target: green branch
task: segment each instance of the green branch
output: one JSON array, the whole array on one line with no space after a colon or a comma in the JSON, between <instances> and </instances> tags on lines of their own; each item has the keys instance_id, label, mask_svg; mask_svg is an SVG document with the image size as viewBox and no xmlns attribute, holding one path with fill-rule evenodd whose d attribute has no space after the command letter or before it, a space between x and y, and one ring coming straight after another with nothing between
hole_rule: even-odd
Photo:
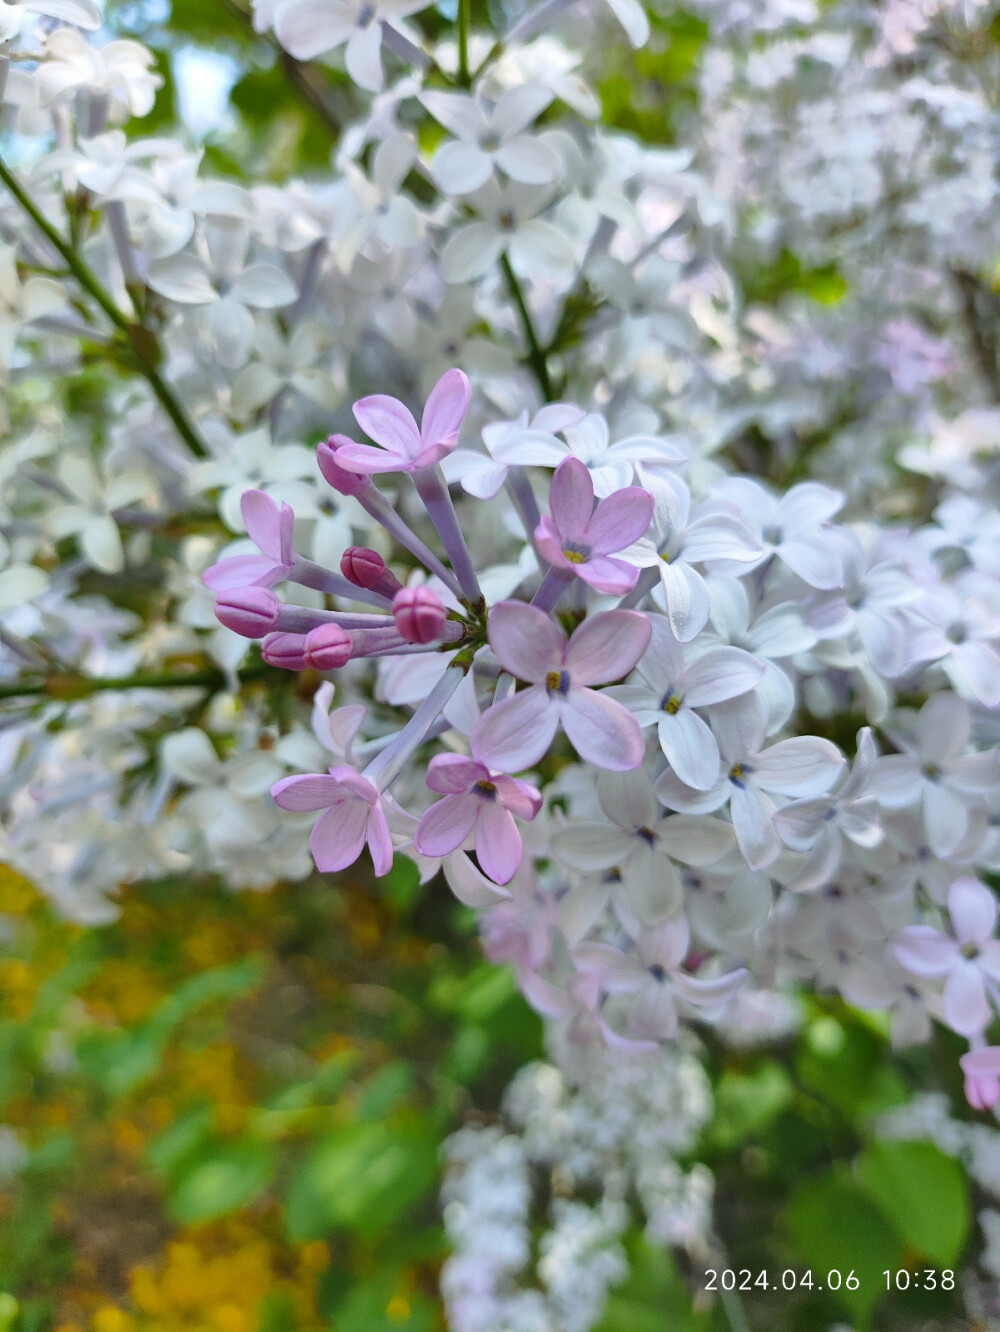
<instances>
[{"instance_id":1,"label":"green branch","mask_svg":"<svg viewBox=\"0 0 1000 1332\"><path fill-rule=\"evenodd\" d=\"M500 265L505 277L511 297L517 309L522 327L528 346L527 362L535 377L545 402L552 402L554 398L553 388L548 368L546 355L540 343L520 284L505 252L500 259Z\"/></svg>"},{"instance_id":2,"label":"green branch","mask_svg":"<svg viewBox=\"0 0 1000 1332\"><path fill-rule=\"evenodd\" d=\"M24 697L48 697L65 701L85 698L97 692L139 689L161 689L206 688L217 691L227 686L230 677L220 669L212 668L188 673L138 672L133 675L115 678L95 677L65 673L54 673L44 680L30 683L0 686L0 700ZM263 678L277 669L263 664L236 671L240 683L244 683Z\"/></svg>"},{"instance_id":3,"label":"green branch","mask_svg":"<svg viewBox=\"0 0 1000 1332\"><path fill-rule=\"evenodd\" d=\"M469 35L471 23L471 0L458 0L458 80L461 86L467 88L471 87L471 80L469 62Z\"/></svg>"},{"instance_id":4,"label":"green branch","mask_svg":"<svg viewBox=\"0 0 1000 1332\"><path fill-rule=\"evenodd\" d=\"M156 344L149 330L129 320L116 304L87 264L40 211L4 161L0 157L0 179L22 209L62 257L78 283L92 298L127 342L134 356L136 364L180 436L195 456L202 458L210 455L170 387L159 373L151 356L151 344Z\"/></svg>"}]
</instances>

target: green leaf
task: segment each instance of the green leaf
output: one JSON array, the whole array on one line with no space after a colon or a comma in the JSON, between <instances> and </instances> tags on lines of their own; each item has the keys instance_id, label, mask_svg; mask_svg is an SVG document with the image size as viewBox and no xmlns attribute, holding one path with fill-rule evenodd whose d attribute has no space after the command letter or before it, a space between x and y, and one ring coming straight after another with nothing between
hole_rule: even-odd
<instances>
[{"instance_id":1,"label":"green leaf","mask_svg":"<svg viewBox=\"0 0 1000 1332\"><path fill-rule=\"evenodd\" d=\"M714 1118L710 1130L712 1144L726 1150L763 1131L788 1105L792 1098L792 1084L789 1075L777 1062L768 1060L749 1073L728 1072L723 1075L716 1090Z\"/></svg>"},{"instance_id":2,"label":"green leaf","mask_svg":"<svg viewBox=\"0 0 1000 1332\"><path fill-rule=\"evenodd\" d=\"M397 1220L433 1187L437 1177L438 1137L421 1121L395 1130L380 1122L358 1125L325 1139L304 1161L293 1179L287 1203L286 1219L289 1236L295 1242L324 1237L331 1229L344 1228L368 1235Z\"/></svg>"},{"instance_id":3,"label":"green leaf","mask_svg":"<svg viewBox=\"0 0 1000 1332\"><path fill-rule=\"evenodd\" d=\"M176 1170L184 1159L200 1148L211 1131L214 1117L212 1107L207 1104L201 1104L176 1119L150 1141L145 1153L146 1160L154 1171L164 1174L170 1174Z\"/></svg>"},{"instance_id":4,"label":"green leaf","mask_svg":"<svg viewBox=\"0 0 1000 1332\"><path fill-rule=\"evenodd\" d=\"M970 1226L969 1185L961 1166L930 1142L874 1142L857 1161L858 1183L880 1206L893 1223L902 1240L921 1255L943 1267L956 1265L964 1249Z\"/></svg>"},{"instance_id":5,"label":"green leaf","mask_svg":"<svg viewBox=\"0 0 1000 1332\"><path fill-rule=\"evenodd\" d=\"M382 1119L412 1092L414 1084L413 1068L406 1060L397 1060L383 1068L365 1084L358 1109L359 1118L366 1121Z\"/></svg>"},{"instance_id":6,"label":"green leaf","mask_svg":"<svg viewBox=\"0 0 1000 1332\"><path fill-rule=\"evenodd\" d=\"M403 1296L399 1291L399 1277L395 1270L380 1270L363 1283L355 1283L344 1301L336 1307L332 1323L338 1332L427 1332L435 1320L434 1304L419 1292Z\"/></svg>"},{"instance_id":7,"label":"green leaf","mask_svg":"<svg viewBox=\"0 0 1000 1332\"><path fill-rule=\"evenodd\" d=\"M171 1211L178 1220L188 1224L218 1218L247 1205L262 1193L270 1181L274 1164L272 1152L267 1144L250 1138L234 1142L216 1141L207 1142L193 1159L189 1158L170 1192L169 1200Z\"/></svg>"},{"instance_id":8,"label":"green leaf","mask_svg":"<svg viewBox=\"0 0 1000 1332\"><path fill-rule=\"evenodd\" d=\"M811 1270L817 1283L827 1286L827 1272L837 1270L845 1280L852 1271L859 1282L858 1290L850 1291L844 1285L830 1296L842 1304L862 1327L868 1327L871 1313L885 1289L883 1270L899 1267L903 1257L903 1248L890 1221L879 1207L854 1182L846 1171L835 1170L821 1178L807 1181L795 1192L785 1212L785 1221L795 1250L803 1266Z\"/></svg>"}]
</instances>

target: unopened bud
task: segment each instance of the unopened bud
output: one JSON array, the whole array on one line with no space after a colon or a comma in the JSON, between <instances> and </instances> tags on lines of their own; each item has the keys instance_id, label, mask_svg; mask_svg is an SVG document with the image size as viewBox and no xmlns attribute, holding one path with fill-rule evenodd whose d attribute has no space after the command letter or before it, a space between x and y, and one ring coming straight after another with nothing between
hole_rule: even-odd
<instances>
[{"instance_id":1,"label":"unopened bud","mask_svg":"<svg viewBox=\"0 0 1000 1332\"><path fill-rule=\"evenodd\" d=\"M276 627L282 603L270 589L251 586L226 590L218 594L215 607L216 618L226 627L246 638L262 638Z\"/></svg>"},{"instance_id":2,"label":"unopened bud","mask_svg":"<svg viewBox=\"0 0 1000 1332\"><path fill-rule=\"evenodd\" d=\"M393 598L392 610L398 632L410 644L428 644L441 638L447 621L447 612L439 596L426 586L403 587Z\"/></svg>"},{"instance_id":3,"label":"unopened bud","mask_svg":"<svg viewBox=\"0 0 1000 1332\"><path fill-rule=\"evenodd\" d=\"M311 630L306 636L304 642L304 652L306 664L313 669L324 672L338 669L346 664L352 653L351 640L346 630L335 624L322 624Z\"/></svg>"},{"instance_id":4,"label":"unopened bud","mask_svg":"<svg viewBox=\"0 0 1000 1332\"><path fill-rule=\"evenodd\" d=\"M301 671L306 668L305 637L300 634L276 632L268 635L261 644L261 652L264 660L271 665L292 671Z\"/></svg>"},{"instance_id":5,"label":"unopened bud","mask_svg":"<svg viewBox=\"0 0 1000 1332\"><path fill-rule=\"evenodd\" d=\"M341 573L355 586L367 589L375 589L386 573L386 563L377 552L369 548L361 547L350 547L344 552L340 562Z\"/></svg>"},{"instance_id":6,"label":"unopened bud","mask_svg":"<svg viewBox=\"0 0 1000 1332\"><path fill-rule=\"evenodd\" d=\"M336 460L336 452L339 445L350 442L347 436L333 435L325 442L318 444L317 457L319 468L325 480L339 493L346 496L355 496L360 494L372 484L370 478L363 474L355 474L340 466Z\"/></svg>"}]
</instances>

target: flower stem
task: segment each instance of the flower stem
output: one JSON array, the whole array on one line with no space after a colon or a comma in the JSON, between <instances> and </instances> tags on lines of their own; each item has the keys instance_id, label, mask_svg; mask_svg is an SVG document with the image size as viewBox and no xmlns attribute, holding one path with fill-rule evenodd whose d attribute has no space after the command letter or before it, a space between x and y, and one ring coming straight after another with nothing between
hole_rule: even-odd
<instances>
[{"instance_id":1,"label":"flower stem","mask_svg":"<svg viewBox=\"0 0 1000 1332\"><path fill-rule=\"evenodd\" d=\"M471 16L471 0L458 0L458 81L461 86L467 88L471 87L471 80L469 62L469 35Z\"/></svg>"},{"instance_id":2,"label":"flower stem","mask_svg":"<svg viewBox=\"0 0 1000 1332\"><path fill-rule=\"evenodd\" d=\"M111 322L125 338L135 358L136 365L184 442L196 457L207 458L209 452L170 387L160 374L151 358L152 335L149 330L133 322L120 310L91 269L39 210L4 161L0 157L0 179L21 208L61 256L80 285L94 300Z\"/></svg>"},{"instance_id":3,"label":"flower stem","mask_svg":"<svg viewBox=\"0 0 1000 1332\"><path fill-rule=\"evenodd\" d=\"M546 612L552 611L573 580L573 575L562 569L549 567L530 602L531 605Z\"/></svg>"},{"instance_id":4,"label":"flower stem","mask_svg":"<svg viewBox=\"0 0 1000 1332\"><path fill-rule=\"evenodd\" d=\"M417 491L440 538L462 590L462 594L471 604L482 600L482 594L471 557L446 483L439 467L435 466L421 469L412 474Z\"/></svg>"},{"instance_id":5,"label":"flower stem","mask_svg":"<svg viewBox=\"0 0 1000 1332\"><path fill-rule=\"evenodd\" d=\"M548 369L546 357L535 330L530 311L526 302L523 290L505 252L499 261L512 299L517 310L528 347L527 362L534 375L545 403L554 401L554 392Z\"/></svg>"},{"instance_id":6,"label":"flower stem","mask_svg":"<svg viewBox=\"0 0 1000 1332\"><path fill-rule=\"evenodd\" d=\"M441 710L464 679L465 667L458 665L450 665L402 730L386 748L374 758L361 774L384 791L397 777L410 757L425 739L438 719Z\"/></svg>"}]
</instances>

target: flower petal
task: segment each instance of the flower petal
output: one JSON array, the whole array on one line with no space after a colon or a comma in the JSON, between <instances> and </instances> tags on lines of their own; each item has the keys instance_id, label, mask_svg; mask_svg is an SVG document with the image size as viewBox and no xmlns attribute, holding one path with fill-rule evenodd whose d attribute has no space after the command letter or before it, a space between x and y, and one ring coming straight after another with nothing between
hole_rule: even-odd
<instances>
[{"instance_id":1,"label":"flower petal","mask_svg":"<svg viewBox=\"0 0 1000 1332\"><path fill-rule=\"evenodd\" d=\"M638 612L618 609L599 613L587 620L574 632L565 650L565 664L571 675L574 688L609 682L625 677L634 667L648 647L652 631L649 617Z\"/></svg>"},{"instance_id":2,"label":"flower petal","mask_svg":"<svg viewBox=\"0 0 1000 1332\"><path fill-rule=\"evenodd\" d=\"M610 771L625 771L638 767L642 762L645 750L642 731L635 719L622 705L590 689L572 689L560 709L563 728L580 757Z\"/></svg>"}]
</instances>

